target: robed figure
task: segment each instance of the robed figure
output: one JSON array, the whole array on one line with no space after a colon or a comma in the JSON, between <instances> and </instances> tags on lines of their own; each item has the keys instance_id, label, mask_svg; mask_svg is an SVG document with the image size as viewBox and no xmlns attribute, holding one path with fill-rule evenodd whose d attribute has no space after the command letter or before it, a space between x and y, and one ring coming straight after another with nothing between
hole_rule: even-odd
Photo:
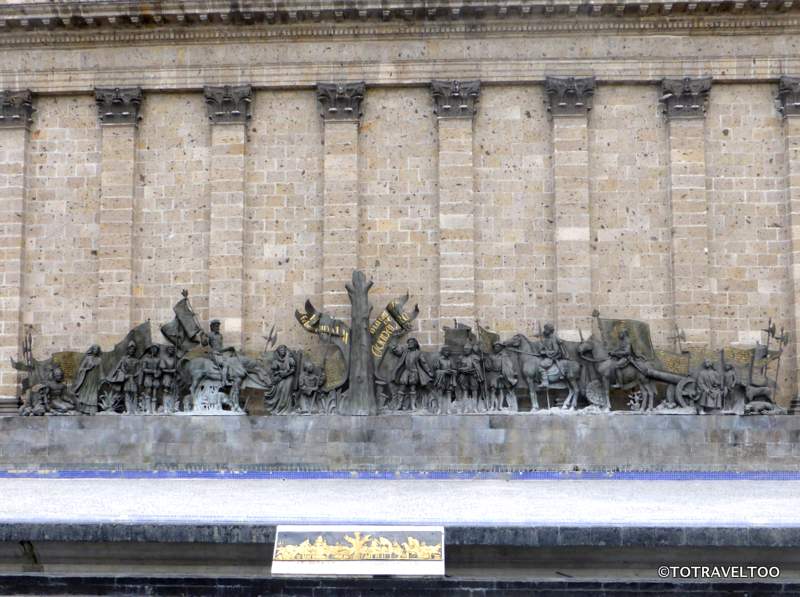
<instances>
[{"instance_id":1,"label":"robed figure","mask_svg":"<svg viewBox=\"0 0 800 597\"><path fill-rule=\"evenodd\" d=\"M276 348L270 371L271 383L264 395L266 412L276 415L290 415L294 409L293 398L293 384L296 367L296 360L284 344Z\"/></svg>"},{"instance_id":2,"label":"robed figure","mask_svg":"<svg viewBox=\"0 0 800 597\"><path fill-rule=\"evenodd\" d=\"M79 412L86 415L92 415L98 413L98 396L101 384L103 380L101 349L99 345L92 345L87 351L80 364L71 389L76 398L76 407Z\"/></svg>"}]
</instances>

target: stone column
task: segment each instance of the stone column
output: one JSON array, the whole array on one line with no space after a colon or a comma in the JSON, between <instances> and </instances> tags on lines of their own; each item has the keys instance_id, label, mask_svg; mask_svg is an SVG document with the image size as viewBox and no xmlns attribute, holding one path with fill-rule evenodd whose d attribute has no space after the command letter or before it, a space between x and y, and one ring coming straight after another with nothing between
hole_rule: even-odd
<instances>
[{"instance_id":1,"label":"stone column","mask_svg":"<svg viewBox=\"0 0 800 597\"><path fill-rule=\"evenodd\" d=\"M439 211L439 320L451 326L454 319L466 320L471 325L477 316L476 304L474 195L473 120L480 93L480 81L433 81L431 85L434 104L434 112L438 121L438 189Z\"/></svg>"},{"instance_id":2,"label":"stone column","mask_svg":"<svg viewBox=\"0 0 800 597\"><path fill-rule=\"evenodd\" d=\"M99 215L100 233L98 243L98 290L96 312L95 316L98 342L104 350L110 349L125 336L132 326L133 294L133 224L136 165L135 152L137 127L142 96L141 88L96 89L95 93L101 128L100 187L100 211Z\"/></svg>"},{"instance_id":3,"label":"stone column","mask_svg":"<svg viewBox=\"0 0 800 597\"><path fill-rule=\"evenodd\" d=\"M552 117L553 129L553 161L556 271L555 269L555 325L562 339L579 340L579 330L591 332L592 293L590 234L589 156L588 147L588 117L595 86L594 77L573 78L546 77L545 88L548 98L548 109Z\"/></svg>"},{"instance_id":4,"label":"stone column","mask_svg":"<svg viewBox=\"0 0 800 597\"><path fill-rule=\"evenodd\" d=\"M27 181L26 155L29 135L28 128L33 113L31 91L1 91L0 96L0 236L2 240L0 244L0 415L16 414L18 405L17 390L18 373L10 364L10 359L19 357L22 329L22 286L24 247L24 221Z\"/></svg>"},{"instance_id":5,"label":"stone column","mask_svg":"<svg viewBox=\"0 0 800 597\"><path fill-rule=\"evenodd\" d=\"M252 90L249 85L242 86L206 87L204 93L211 125L211 159L209 179L210 199L209 263L208 267L209 283L209 313L212 318L219 319L226 345L242 349L244 344L244 223L246 126L250 116Z\"/></svg>"},{"instance_id":6,"label":"stone column","mask_svg":"<svg viewBox=\"0 0 800 597\"><path fill-rule=\"evenodd\" d=\"M670 197L672 220L672 281L674 318L676 326L685 337L685 345L698 347L711 345L708 228L708 206L706 192L706 173L704 119L707 96L711 87L711 78L663 79L661 102L668 121Z\"/></svg>"},{"instance_id":7,"label":"stone column","mask_svg":"<svg viewBox=\"0 0 800 597\"><path fill-rule=\"evenodd\" d=\"M323 310L334 316L347 318L350 313L350 304L345 288L358 264L359 202L358 153L358 134L365 83L318 83L316 92L324 127L323 202L323 280L322 295Z\"/></svg>"},{"instance_id":8,"label":"stone column","mask_svg":"<svg viewBox=\"0 0 800 597\"><path fill-rule=\"evenodd\" d=\"M790 250L791 260L791 276L794 301L794 332L793 336L796 378L795 396L791 403L789 411L792 414L800 414L800 77L789 77L785 76L780 79L778 99L780 110L784 117L784 129L787 163L787 193L791 246Z\"/></svg>"}]
</instances>

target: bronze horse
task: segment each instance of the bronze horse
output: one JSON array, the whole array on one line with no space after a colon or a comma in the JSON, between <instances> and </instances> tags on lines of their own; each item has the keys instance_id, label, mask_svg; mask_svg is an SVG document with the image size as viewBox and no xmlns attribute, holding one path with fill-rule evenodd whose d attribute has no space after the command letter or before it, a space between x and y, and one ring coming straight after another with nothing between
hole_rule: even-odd
<instances>
[{"instance_id":1,"label":"bronze horse","mask_svg":"<svg viewBox=\"0 0 800 597\"><path fill-rule=\"evenodd\" d=\"M581 392L581 365L577 362L565 359L559 360L557 364L559 373L548 377L547 384L543 384L544 378L547 373L542 366L543 359L537 355L539 347L537 342L532 341L522 334L517 334L503 344L509 347L518 355L519 369L528 386L531 403L531 410L538 410L538 390L545 389L547 393L548 409L550 405L549 389L566 389L568 394L562 406L563 409L576 409Z\"/></svg>"},{"instance_id":2,"label":"bronze horse","mask_svg":"<svg viewBox=\"0 0 800 597\"><path fill-rule=\"evenodd\" d=\"M629 363L617 370L617 363L609 354L604 342L591 339L580 343L578 351L581 358L592 364L600 380L606 409L610 409L610 391L613 379L619 379L620 389L630 390L638 387L642 394L641 411L648 411L654 408L657 395L657 389L655 381L644 372L649 368L648 363L643 363L639 366Z\"/></svg>"}]
</instances>

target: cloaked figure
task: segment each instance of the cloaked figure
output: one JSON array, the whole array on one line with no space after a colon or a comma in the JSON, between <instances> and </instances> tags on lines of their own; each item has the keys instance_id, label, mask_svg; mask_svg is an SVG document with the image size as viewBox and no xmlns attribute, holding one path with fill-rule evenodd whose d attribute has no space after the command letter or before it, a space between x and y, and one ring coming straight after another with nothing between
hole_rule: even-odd
<instances>
[{"instance_id":1,"label":"cloaked figure","mask_svg":"<svg viewBox=\"0 0 800 597\"><path fill-rule=\"evenodd\" d=\"M290 353L285 345L281 345L276 349L270 370L271 385L265 392L264 396L266 412L277 415L290 415L294 409L293 398L293 379L296 369L296 362L294 356Z\"/></svg>"},{"instance_id":2,"label":"cloaked figure","mask_svg":"<svg viewBox=\"0 0 800 597\"><path fill-rule=\"evenodd\" d=\"M399 346L394 346L391 352L400 359L392 372L392 379L399 387L400 401L400 410L404 409L406 399L408 399L411 410L416 411L419 407L417 400L420 392L430 384L433 379L433 374L427 362L423 356L418 341L414 338L409 338L405 347Z\"/></svg>"},{"instance_id":3,"label":"cloaked figure","mask_svg":"<svg viewBox=\"0 0 800 597\"><path fill-rule=\"evenodd\" d=\"M95 344L88 349L81 362L71 389L72 393L76 396L76 406L79 412L86 415L92 415L98 413L98 396L102 379L102 362L100 346Z\"/></svg>"},{"instance_id":4,"label":"cloaked figure","mask_svg":"<svg viewBox=\"0 0 800 597\"><path fill-rule=\"evenodd\" d=\"M125 408L125 414L136 414L136 403L141 383L142 374L140 361L136 356L137 345L132 339L128 344L126 350L126 355L120 360L107 378L108 382L120 387L124 396Z\"/></svg>"}]
</instances>

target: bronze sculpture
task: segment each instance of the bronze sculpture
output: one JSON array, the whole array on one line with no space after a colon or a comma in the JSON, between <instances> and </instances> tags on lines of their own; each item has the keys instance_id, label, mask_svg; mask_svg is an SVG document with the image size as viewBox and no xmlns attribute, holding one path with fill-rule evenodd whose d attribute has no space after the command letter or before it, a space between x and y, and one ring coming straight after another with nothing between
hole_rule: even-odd
<instances>
[{"instance_id":1,"label":"bronze sculpture","mask_svg":"<svg viewBox=\"0 0 800 597\"><path fill-rule=\"evenodd\" d=\"M14 367L27 375L22 385L24 401L19 414L244 414L240 393L247 389L261 391L267 414L369 414L402 412L438 414L517 413L528 395L531 412L556 409L560 412L609 412L612 396L627 395L631 409L637 413L680 414L712 413L745 414L777 414L784 411L773 402L781 358L789 336L770 322L765 330L767 341L743 352L720 350L717 360L707 353L699 360L662 352L663 362L652 345L647 324L629 320L603 319L595 312L591 336L578 342L561 340L552 324L546 322L533 340L519 332L503 342L498 334L476 325L476 331L461 322L445 330L445 344L436 352L425 350L414 337L399 345L398 340L410 331L420 308L404 312L408 294L394 300L370 323L369 279L355 271L347 290L354 310L351 324L317 311L309 301L296 316L304 329L317 335L328 346L321 365L316 365L308 354L281 345L270 351L276 340L274 328L262 353L255 358L224 345L221 322L213 319L206 334L192 310L186 290L174 308L175 319L160 328L168 343L165 347L151 341L149 322L136 327L108 353L93 345L84 353L61 352L42 362L33 358L30 330L23 345L24 362L13 362Z\"/></svg>"}]
</instances>

